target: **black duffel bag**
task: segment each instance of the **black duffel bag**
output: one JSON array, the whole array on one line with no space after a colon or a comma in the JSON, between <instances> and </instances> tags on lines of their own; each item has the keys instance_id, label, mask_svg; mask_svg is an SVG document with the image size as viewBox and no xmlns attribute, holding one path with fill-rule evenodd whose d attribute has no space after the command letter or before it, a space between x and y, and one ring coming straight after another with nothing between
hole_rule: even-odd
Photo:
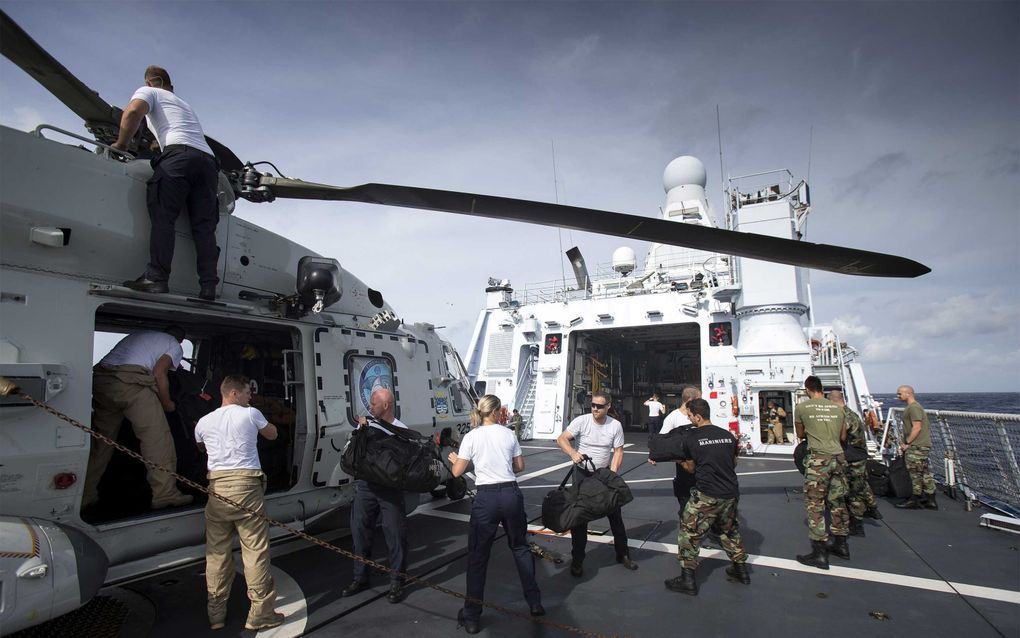
<instances>
[{"instance_id":1,"label":"black duffel bag","mask_svg":"<svg viewBox=\"0 0 1020 638\"><path fill-rule=\"evenodd\" d=\"M912 494L912 483L908 472L906 468L904 458L901 456L891 461L888 467L889 473L889 491L888 495L898 498L909 498Z\"/></svg>"},{"instance_id":2,"label":"black duffel bag","mask_svg":"<svg viewBox=\"0 0 1020 638\"><path fill-rule=\"evenodd\" d=\"M429 492L437 488L444 476L444 466L434 439L409 429L396 427L382 420L374 419L372 421L393 435L367 425L358 428L352 433L341 454L340 467L344 472L353 477L392 488L412 492Z\"/></svg>"},{"instance_id":3,"label":"black duffel bag","mask_svg":"<svg viewBox=\"0 0 1020 638\"><path fill-rule=\"evenodd\" d=\"M793 453L793 459L796 467L803 476L806 472L805 459L808 450L806 438L796 446Z\"/></svg>"},{"instance_id":4,"label":"black duffel bag","mask_svg":"<svg viewBox=\"0 0 1020 638\"><path fill-rule=\"evenodd\" d=\"M889 468L882 462L874 460L869 460L866 465L866 479L873 493L877 497L883 497L888 495L890 487L889 472Z\"/></svg>"},{"instance_id":5,"label":"black duffel bag","mask_svg":"<svg viewBox=\"0 0 1020 638\"><path fill-rule=\"evenodd\" d=\"M864 448L848 445L844 443L843 446L845 459L849 463L859 462L868 459L868 453L866 448Z\"/></svg>"},{"instance_id":6,"label":"black duffel bag","mask_svg":"<svg viewBox=\"0 0 1020 638\"><path fill-rule=\"evenodd\" d=\"M633 500L633 495L622 477L607 468L595 469L590 457L584 456L581 464L572 466L558 488L549 492L543 500L542 517L543 526L558 533L565 532L573 528L605 516ZM566 483L576 470L580 478L568 487ZM591 469L585 469L582 465L586 465Z\"/></svg>"},{"instance_id":7,"label":"black duffel bag","mask_svg":"<svg viewBox=\"0 0 1020 638\"><path fill-rule=\"evenodd\" d=\"M690 427L681 426L665 434L654 434L649 437L648 445L649 451L649 460L656 462L664 462L680 460L684 460L686 435L690 431Z\"/></svg>"}]
</instances>

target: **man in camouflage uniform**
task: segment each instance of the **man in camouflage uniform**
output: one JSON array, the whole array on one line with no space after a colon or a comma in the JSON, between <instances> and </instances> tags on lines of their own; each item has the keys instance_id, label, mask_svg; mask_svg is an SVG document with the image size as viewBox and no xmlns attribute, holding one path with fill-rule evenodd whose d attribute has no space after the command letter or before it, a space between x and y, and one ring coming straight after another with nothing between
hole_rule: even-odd
<instances>
[{"instance_id":1,"label":"man in camouflage uniform","mask_svg":"<svg viewBox=\"0 0 1020 638\"><path fill-rule=\"evenodd\" d=\"M842 409L834 403L825 399L821 382L816 376L808 376L803 383L809 398L795 407L795 425L798 438L808 440L808 451L805 461L805 505L812 549L811 554L797 555L797 560L803 564L828 570L829 566L828 556L830 552L844 559L850 558L847 536L849 532L848 513L845 502L847 492L846 477L846 461L841 444L846 438L846 426ZM827 544L828 537L824 515L827 504L830 511L833 542L831 546Z\"/></svg>"},{"instance_id":2,"label":"man in camouflage uniform","mask_svg":"<svg viewBox=\"0 0 1020 638\"><path fill-rule=\"evenodd\" d=\"M847 505L850 515L849 531L851 536L866 536L862 520L865 516L877 520L883 518L877 507L877 501L867 481L866 473L867 461L867 447L863 423L860 417L846 405L842 391L835 390L828 393L827 398L842 408L846 426L845 454L849 455L853 453L858 460L853 460L847 455Z\"/></svg>"},{"instance_id":3,"label":"man in camouflage uniform","mask_svg":"<svg viewBox=\"0 0 1020 638\"><path fill-rule=\"evenodd\" d=\"M910 386L899 386L896 397L907 404L901 415L904 442L900 444L899 449L903 456L907 471L910 476L912 485L912 496L895 505L897 508L912 509L927 509L938 510L935 494L936 487L929 468L929 457L932 445L929 422L926 412L916 399L914 389Z\"/></svg>"},{"instance_id":4,"label":"man in camouflage uniform","mask_svg":"<svg viewBox=\"0 0 1020 638\"><path fill-rule=\"evenodd\" d=\"M748 556L743 546L737 519L737 507L739 488L735 470L738 448L738 442L729 431L710 424L710 406L704 399L693 399L686 404L690 420L695 427L686 436L683 448L683 469L695 475L695 486L684 508L678 535L678 557L682 564L681 576L664 581L669 590L697 596L698 588L695 576L702 537L715 525L719 530L720 544L733 563L725 570L729 581L750 584L750 578L746 563Z\"/></svg>"}]
</instances>

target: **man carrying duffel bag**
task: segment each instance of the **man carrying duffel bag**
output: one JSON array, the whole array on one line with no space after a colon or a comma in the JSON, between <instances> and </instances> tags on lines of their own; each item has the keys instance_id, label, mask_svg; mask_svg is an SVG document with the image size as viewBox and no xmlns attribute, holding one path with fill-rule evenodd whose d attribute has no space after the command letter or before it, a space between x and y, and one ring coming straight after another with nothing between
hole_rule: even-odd
<instances>
[{"instance_id":1,"label":"man carrying duffel bag","mask_svg":"<svg viewBox=\"0 0 1020 638\"><path fill-rule=\"evenodd\" d=\"M575 464L581 463L585 456L590 457L596 469L608 467L614 473L618 472L623 460L624 433L620 422L607 415L612 401L606 392L595 392L591 400L591 413L575 418L556 440L560 448ZM617 561L629 570L636 570L639 566L630 559L626 530L622 517L621 509L617 508L607 515L613 535ZM581 524L571 529L572 545L572 559L570 573L577 578L583 575L583 563L587 541L587 524ZM578 439L578 446L575 450L571 442ZM580 472L575 472L575 480L580 481Z\"/></svg>"}]
</instances>

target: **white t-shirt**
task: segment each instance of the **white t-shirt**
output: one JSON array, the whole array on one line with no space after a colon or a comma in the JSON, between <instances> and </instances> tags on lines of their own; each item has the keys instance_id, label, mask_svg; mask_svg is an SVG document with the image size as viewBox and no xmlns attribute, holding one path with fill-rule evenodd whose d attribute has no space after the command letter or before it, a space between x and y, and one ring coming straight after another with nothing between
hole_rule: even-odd
<instances>
[{"instance_id":1,"label":"white t-shirt","mask_svg":"<svg viewBox=\"0 0 1020 638\"><path fill-rule=\"evenodd\" d=\"M149 128L156 136L161 149L173 144L183 144L214 156L206 141L202 127L195 113L187 103L170 91L146 86L138 89L132 96L132 100L137 99L145 101L150 109L145 118Z\"/></svg>"},{"instance_id":2,"label":"white t-shirt","mask_svg":"<svg viewBox=\"0 0 1020 638\"><path fill-rule=\"evenodd\" d=\"M368 421L368 426L384 432L389 435L393 435L390 431L378 424L373 422L371 418ZM407 426L397 419L395 418L388 423L395 427L407 429Z\"/></svg>"},{"instance_id":3,"label":"white t-shirt","mask_svg":"<svg viewBox=\"0 0 1020 638\"><path fill-rule=\"evenodd\" d=\"M692 424L687 416L678 408L677 408L666 417L661 428L660 429L659 434L665 434L679 427Z\"/></svg>"},{"instance_id":4,"label":"white t-shirt","mask_svg":"<svg viewBox=\"0 0 1020 638\"><path fill-rule=\"evenodd\" d=\"M624 433L620 422L607 415L603 424L596 423L591 413L575 418L569 425L567 429L578 442L578 453L591 457L596 468L602 468L609 467L613 449L623 447L624 443Z\"/></svg>"},{"instance_id":5,"label":"white t-shirt","mask_svg":"<svg viewBox=\"0 0 1020 638\"><path fill-rule=\"evenodd\" d=\"M174 337L166 333L145 331L131 334L125 337L105 356L101 359L100 363L106 365L139 365L152 372L158 359L165 355L169 355L172 361L171 369L176 369L180 364L183 354L182 346Z\"/></svg>"},{"instance_id":6,"label":"white t-shirt","mask_svg":"<svg viewBox=\"0 0 1020 638\"><path fill-rule=\"evenodd\" d=\"M483 485L517 481L512 468L512 459L523 454L513 430L495 424L475 427L466 434L461 441L457 454L458 458L474 462L475 485Z\"/></svg>"},{"instance_id":7,"label":"white t-shirt","mask_svg":"<svg viewBox=\"0 0 1020 638\"><path fill-rule=\"evenodd\" d=\"M201 418L195 429L195 439L197 443L205 443L208 459L208 470L253 469L261 470L256 444L259 430L263 429L269 423L257 408L234 405L226 405Z\"/></svg>"},{"instance_id":8,"label":"white t-shirt","mask_svg":"<svg viewBox=\"0 0 1020 638\"><path fill-rule=\"evenodd\" d=\"M665 410L665 406L661 402L654 400L650 399L643 404L648 407L649 411L649 417L653 418L660 416Z\"/></svg>"}]
</instances>

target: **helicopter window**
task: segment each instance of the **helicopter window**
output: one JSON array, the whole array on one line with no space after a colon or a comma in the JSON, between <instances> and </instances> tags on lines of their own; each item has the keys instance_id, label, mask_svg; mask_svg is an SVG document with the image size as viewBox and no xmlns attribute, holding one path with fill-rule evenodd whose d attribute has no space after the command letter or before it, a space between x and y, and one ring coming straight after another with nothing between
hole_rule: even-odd
<instances>
[{"instance_id":1,"label":"helicopter window","mask_svg":"<svg viewBox=\"0 0 1020 638\"><path fill-rule=\"evenodd\" d=\"M382 308L384 304L382 293L379 292L370 288L368 290L368 297L370 302L377 308Z\"/></svg>"},{"instance_id":2,"label":"helicopter window","mask_svg":"<svg viewBox=\"0 0 1020 638\"><path fill-rule=\"evenodd\" d=\"M372 392L378 388L386 388L396 393L393 361L388 357L371 356L352 354L348 354L346 359L351 396L356 397L351 403L352 415L355 419L362 416L370 416L369 407Z\"/></svg>"}]
</instances>

